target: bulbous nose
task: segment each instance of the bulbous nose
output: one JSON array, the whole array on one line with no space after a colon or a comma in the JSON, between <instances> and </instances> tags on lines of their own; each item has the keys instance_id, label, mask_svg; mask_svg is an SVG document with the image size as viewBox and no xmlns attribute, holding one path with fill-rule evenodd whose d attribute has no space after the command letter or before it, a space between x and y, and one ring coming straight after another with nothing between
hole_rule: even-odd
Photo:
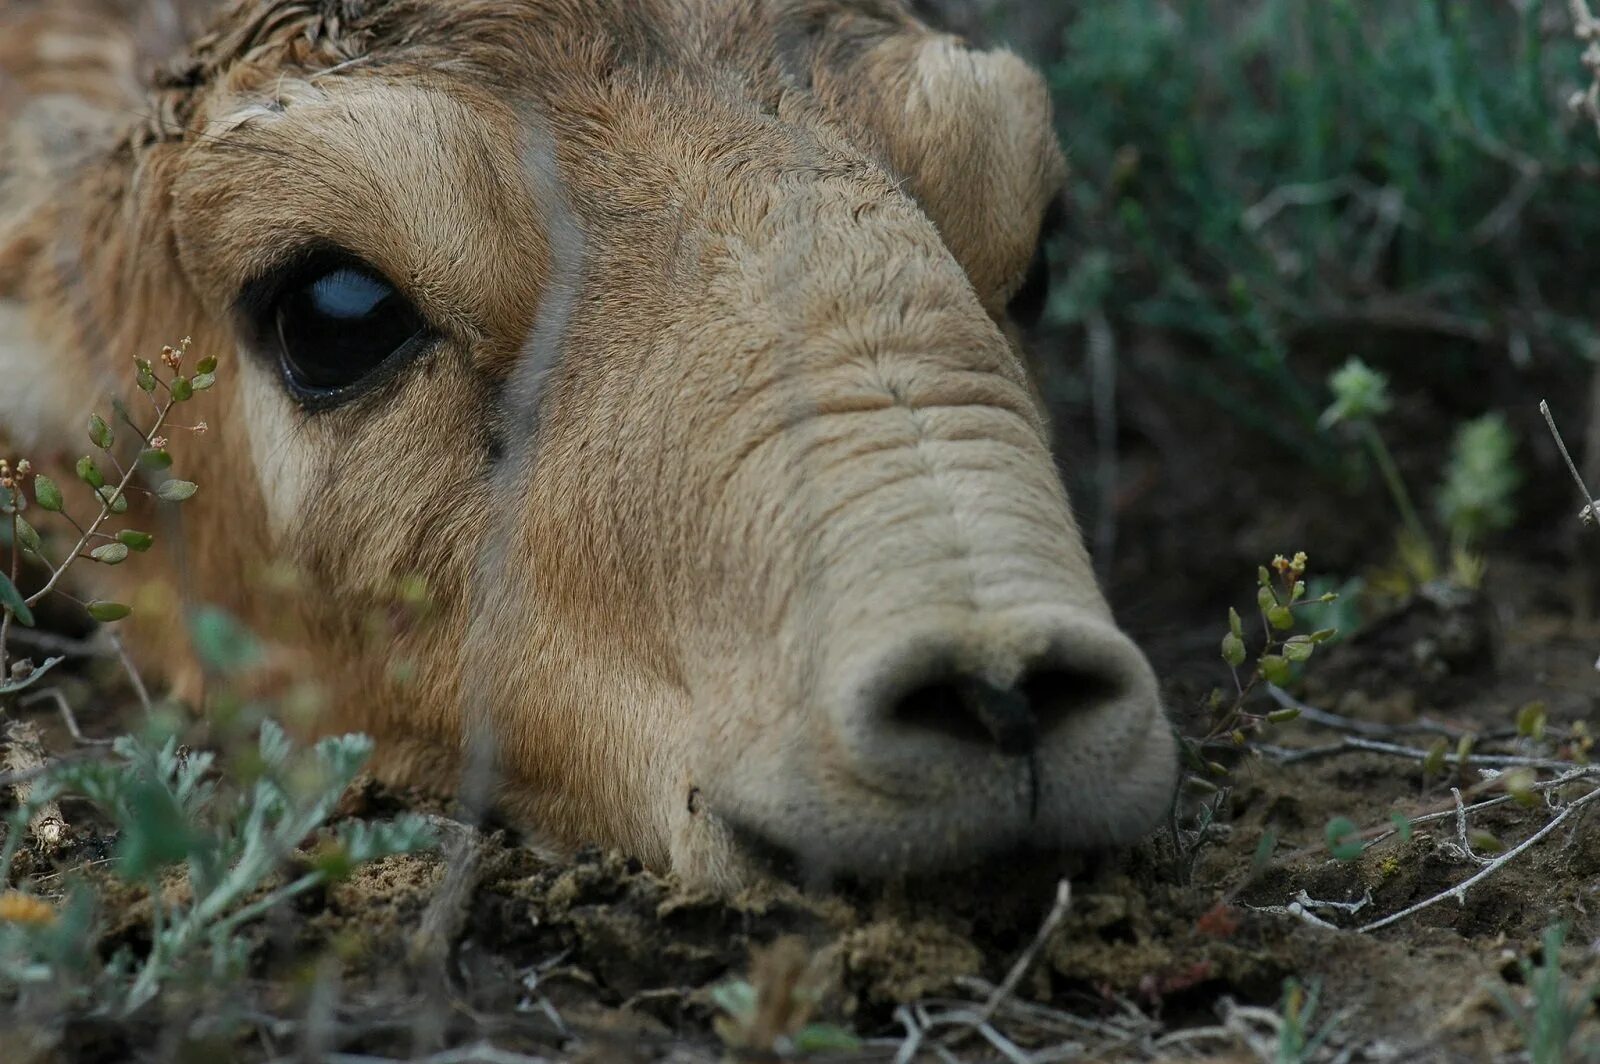
<instances>
[{"instance_id":1,"label":"bulbous nose","mask_svg":"<svg viewBox=\"0 0 1600 1064\"><path fill-rule=\"evenodd\" d=\"M1085 848L1127 841L1147 828L1165 807L1174 775L1173 745L1149 663L1130 639L1098 611L1043 605L922 627L858 648L845 687L834 687L830 701L838 754L834 769L874 798L872 807L886 828L916 825L976 853L1001 835L1050 847Z\"/></svg>"}]
</instances>

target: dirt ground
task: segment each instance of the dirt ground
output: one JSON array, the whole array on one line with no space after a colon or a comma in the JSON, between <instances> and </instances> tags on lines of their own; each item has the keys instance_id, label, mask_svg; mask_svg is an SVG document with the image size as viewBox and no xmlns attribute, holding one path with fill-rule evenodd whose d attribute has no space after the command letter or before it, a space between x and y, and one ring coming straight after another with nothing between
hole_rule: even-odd
<instances>
[{"instance_id":1,"label":"dirt ground","mask_svg":"<svg viewBox=\"0 0 1600 1064\"><path fill-rule=\"evenodd\" d=\"M1600 624L1574 620L1569 531L1531 536L1492 556L1483 595L1442 604L1422 596L1378 616L1311 666L1295 695L1335 717L1276 726L1234 757L1220 790L1188 793L1176 823L1130 852L980 871L936 882L810 895L782 886L728 900L685 892L621 854L595 852L553 862L505 835L456 825L449 807L364 782L347 799L342 815L381 818L408 807L436 812L445 842L438 853L385 859L254 924L251 980L219 988L200 973L130 1021L96 1017L91 1006L0 1008L5 1061L182 1061L307 1059L714 1061L742 1042L769 1044L815 1020L845 1027L863 1040L837 1058L869 1060L1518 1060L1524 1039L1490 988L1523 994L1520 957L1537 956L1542 930L1558 919L1570 924L1562 962L1575 980L1600 979L1600 816L1585 808L1466 892L1371 932L1354 929L1423 901L1482 870L1484 857L1463 851L1453 815L1373 843L1356 860L1335 860L1323 837L1329 819L1343 815L1364 829L1453 808L1452 785L1478 801L1496 794L1475 766L1426 778L1418 757L1351 746L1351 740L1418 749L1472 732L1478 753L1567 758L1561 737L1574 722L1598 722ZM1274 552L1319 551L1345 576L1384 557L1382 506L1308 492L1283 502L1280 472L1246 457L1247 440L1184 459L1235 470L1248 489L1208 499L1188 467L1166 459L1133 417L1123 477L1142 488L1121 501L1117 560L1108 580L1120 615L1151 652L1180 728L1193 728L1203 694L1227 675L1216 653L1228 602L1248 603L1255 564ZM23 854L19 874L50 876L83 866L106 886L106 954L149 940L140 897L109 876L110 840L83 822L51 861ZM1513 847L1552 821L1554 809L1505 803L1472 815L1468 845ZM1287 977L1319 991L1307 1028L1324 1040L1306 1056L1280 1055L1277 1023ZM748 978L762 1006L754 1025L719 1023L716 987ZM1535 700L1547 706L1547 740L1515 740L1516 712ZM1065 873L1072 884L1057 925L1036 941ZM1568 801L1595 787L1593 778L1562 793ZM443 1050L493 1044L475 1056Z\"/></svg>"}]
</instances>

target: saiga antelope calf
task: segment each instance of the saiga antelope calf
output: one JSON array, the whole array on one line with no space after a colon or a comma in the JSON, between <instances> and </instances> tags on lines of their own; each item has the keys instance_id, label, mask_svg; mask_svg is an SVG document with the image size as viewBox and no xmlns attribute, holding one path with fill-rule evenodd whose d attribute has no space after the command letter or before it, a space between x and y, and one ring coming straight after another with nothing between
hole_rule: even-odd
<instances>
[{"instance_id":1,"label":"saiga antelope calf","mask_svg":"<svg viewBox=\"0 0 1600 1064\"><path fill-rule=\"evenodd\" d=\"M35 460L72 461L88 410L128 379L130 359L184 333L225 364L203 443L184 450L201 492L183 513L187 585L298 651L329 694L317 727L373 732L387 773L443 783L458 778L470 735L491 737L496 798L507 813L563 846L597 839L695 881L730 886L751 875L750 854L788 856L807 876L913 874L1030 848L1091 848L1134 839L1168 807L1175 750L1147 661L1110 618L1052 463L1040 403L1019 353L1014 310L1040 297L1029 267L1065 173L1043 80L1017 58L935 33L894 0L241 0L215 13L212 29L146 79L133 22L106 0L1 2L0 43L0 429ZM398 578L423 578L437 607L428 620L373 640L361 619L388 607ZM273 558L298 567L302 591L285 601L248 577ZM171 657L159 617L130 634Z\"/></svg>"}]
</instances>

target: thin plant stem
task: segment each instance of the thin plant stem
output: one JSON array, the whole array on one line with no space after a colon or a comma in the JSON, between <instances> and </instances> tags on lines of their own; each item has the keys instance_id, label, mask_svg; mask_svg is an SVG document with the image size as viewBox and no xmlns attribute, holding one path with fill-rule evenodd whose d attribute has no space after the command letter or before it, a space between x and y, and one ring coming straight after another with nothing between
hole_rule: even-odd
<instances>
[{"instance_id":1,"label":"thin plant stem","mask_svg":"<svg viewBox=\"0 0 1600 1064\"><path fill-rule=\"evenodd\" d=\"M1376 463L1407 530L1432 558L1432 544L1417 512L1391 453L1371 420L1362 419L1360 432Z\"/></svg>"},{"instance_id":2,"label":"thin plant stem","mask_svg":"<svg viewBox=\"0 0 1600 1064\"><path fill-rule=\"evenodd\" d=\"M21 488L20 478L12 501L10 555L10 578L14 587L20 574L20 564L19 513L21 505ZM8 608L0 610L0 684L4 683L9 675L9 665L8 638L13 616L12 610Z\"/></svg>"},{"instance_id":3,"label":"thin plant stem","mask_svg":"<svg viewBox=\"0 0 1600 1064\"><path fill-rule=\"evenodd\" d=\"M112 514L112 503L103 498L100 512L80 538L60 567L55 570L43 588L25 600L29 606L36 604L53 590L92 537ZM177 404L176 400L169 399L162 408L155 424L144 437L144 446L148 447L151 441L159 432ZM140 463L134 461L122 476L110 496L111 501L125 496L129 484Z\"/></svg>"}]
</instances>

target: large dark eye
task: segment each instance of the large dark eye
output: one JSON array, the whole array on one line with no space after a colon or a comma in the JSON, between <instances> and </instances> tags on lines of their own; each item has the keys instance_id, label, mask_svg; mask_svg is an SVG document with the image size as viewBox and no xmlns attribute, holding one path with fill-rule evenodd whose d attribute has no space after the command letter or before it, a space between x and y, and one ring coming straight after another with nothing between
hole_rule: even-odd
<instances>
[{"instance_id":1,"label":"large dark eye","mask_svg":"<svg viewBox=\"0 0 1600 1064\"><path fill-rule=\"evenodd\" d=\"M1048 304L1051 287L1051 277L1048 245L1065 225L1059 199L1052 202L1044 218L1034 256L1023 283L1007 307L1011 319L1024 328L1031 329L1040 323Z\"/></svg>"},{"instance_id":2,"label":"large dark eye","mask_svg":"<svg viewBox=\"0 0 1600 1064\"><path fill-rule=\"evenodd\" d=\"M356 262L322 262L296 272L289 282L276 290L257 325L265 342L275 347L285 379L298 399L311 403L331 403L395 358L411 351L427 329L419 310L376 270Z\"/></svg>"}]
</instances>

